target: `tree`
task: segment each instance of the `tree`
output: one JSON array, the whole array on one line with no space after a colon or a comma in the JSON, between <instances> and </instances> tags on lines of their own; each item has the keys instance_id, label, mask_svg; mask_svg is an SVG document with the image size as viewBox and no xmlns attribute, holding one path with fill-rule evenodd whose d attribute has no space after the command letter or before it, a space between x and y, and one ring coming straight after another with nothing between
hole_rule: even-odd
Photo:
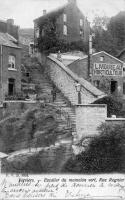
<instances>
[{"instance_id":1,"label":"tree","mask_svg":"<svg viewBox=\"0 0 125 200\"><path fill-rule=\"evenodd\" d=\"M106 30L101 29L101 31L97 29L95 31L95 36L93 40L93 46L96 50L97 51L103 51L101 50L105 51L110 54L114 55L114 56L118 54L116 42L112 37L111 33L107 30Z\"/></svg>"},{"instance_id":2,"label":"tree","mask_svg":"<svg viewBox=\"0 0 125 200\"><path fill-rule=\"evenodd\" d=\"M107 28L110 18L106 16L105 15L101 17L102 16L98 16L97 13L94 18L92 23L93 29L100 29L107 30Z\"/></svg>"},{"instance_id":3,"label":"tree","mask_svg":"<svg viewBox=\"0 0 125 200\"><path fill-rule=\"evenodd\" d=\"M80 154L72 158L70 158L63 168L63 172L71 173L106 173L117 172L124 173L125 171L125 164L124 160L125 150L125 124L123 124L115 125L103 123L99 128L100 135L96 136L92 138L90 143L88 149Z\"/></svg>"},{"instance_id":4,"label":"tree","mask_svg":"<svg viewBox=\"0 0 125 200\"><path fill-rule=\"evenodd\" d=\"M107 116L110 117L111 117L111 115L121 116L119 115L121 115L122 107L122 103L118 101L115 99L113 98L115 97L108 96L98 99L94 102L92 103L95 104L106 104L107 106Z\"/></svg>"},{"instance_id":5,"label":"tree","mask_svg":"<svg viewBox=\"0 0 125 200\"><path fill-rule=\"evenodd\" d=\"M117 14L117 15L113 17L109 20L107 17L103 17L95 16L95 20L94 18L93 23L92 31L95 33L95 37L93 41L93 47L97 50L95 51L99 51L103 50L115 56L119 53L119 51L123 49L125 45L125 11L123 11Z\"/></svg>"},{"instance_id":6,"label":"tree","mask_svg":"<svg viewBox=\"0 0 125 200\"><path fill-rule=\"evenodd\" d=\"M119 50L123 48L124 48L125 44L125 11L121 11L123 12L118 13L116 16L112 17L110 21L108 26L108 30L109 30L114 41L115 39L117 46L117 47Z\"/></svg>"}]
</instances>

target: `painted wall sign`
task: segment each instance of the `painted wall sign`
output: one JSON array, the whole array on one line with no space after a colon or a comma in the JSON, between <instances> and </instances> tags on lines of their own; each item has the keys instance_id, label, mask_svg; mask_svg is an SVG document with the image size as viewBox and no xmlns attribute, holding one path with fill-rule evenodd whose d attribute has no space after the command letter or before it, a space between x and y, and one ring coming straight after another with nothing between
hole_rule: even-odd
<instances>
[{"instance_id":1,"label":"painted wall sign","mask_svg":"<svg viewBox=\"0 0 125 200\"><path fill-rule=\"evenodd\" d=\"M122 66L121 64L115 64L101 63L94 63L93 70L93 75L102 76L121 76L123 75L123 71Z\"/></svg>"}]
</instances>

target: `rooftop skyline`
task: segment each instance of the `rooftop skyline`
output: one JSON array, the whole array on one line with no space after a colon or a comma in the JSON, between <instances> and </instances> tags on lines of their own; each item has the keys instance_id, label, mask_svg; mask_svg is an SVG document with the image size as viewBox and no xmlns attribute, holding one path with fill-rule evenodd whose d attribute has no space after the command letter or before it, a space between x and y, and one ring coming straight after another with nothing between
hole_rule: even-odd
<instances>
[{"instance_id":1,"label":"rooftop skyline","mask_svg":"<svg viewBox=\"0 0 125 200\"><path fill-rule=\"evenodd\" d=\"M62 0L64 1L58 0L10 0L0 0L0 18L1 20L5 20L9 18L13 18L15 22L15 24L20 26L22 28L33 28L33 20L38 17L42 16L42 12L44 9L48 12L61 6L68 2L66 1L68 0ZM104 1L96 0L77 0L77 4L80 9L87 18L91 21L94 15L97 14L101 15L101 16L105 15L109 17L116 15L119 11L125 10L125 0L102 0Z\"/></svg>"}]
</instances>

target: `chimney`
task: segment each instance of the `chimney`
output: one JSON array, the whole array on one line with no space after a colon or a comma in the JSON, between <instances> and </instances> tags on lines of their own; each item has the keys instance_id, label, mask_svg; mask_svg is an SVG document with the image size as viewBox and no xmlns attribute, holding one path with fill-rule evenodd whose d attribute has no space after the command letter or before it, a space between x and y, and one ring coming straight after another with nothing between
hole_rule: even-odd
<instances>
[{"instance_id":1,"label":"chimney","mask_svg":"<svg viewBox=\"0 0 125 200\"><path fill-rule=\"evenodd\" d=\"M14 25L14 19L7 19L7 24Z\"/></svg>"},{"instance_id":2,"label":"chimney","mask_svg":"<svg viewBox=\"0 0 125 200\"><path fill-rule=\"evenodd\" d=\"M47 10L43 10L43 15L46 15L47 12L45 11Z\"/></svg>"},{"instance_id":3,"label":"chimney","mask_svg":"<svg viewBox=\"0 0 125 200\"><path fill-rule=\"evenodd\" d=\"M71 4L76 4L76 0L68 0L68 3Z\"/></svg>"}]
</instances>

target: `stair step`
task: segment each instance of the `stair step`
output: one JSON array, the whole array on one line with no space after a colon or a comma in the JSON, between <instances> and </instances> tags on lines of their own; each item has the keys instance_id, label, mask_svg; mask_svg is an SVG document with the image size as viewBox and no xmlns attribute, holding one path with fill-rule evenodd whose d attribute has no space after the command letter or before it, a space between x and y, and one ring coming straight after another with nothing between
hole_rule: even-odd
<instances>
[{"instance_id":1,"label":"stair step","mask_svg":"<svg viewBox=\"0 0 125 200\"><path fill-rule=\"evenodd\" d=\"M75 110L74 108L69 106L69 102L65 96L64 95L64 94L59 91L59 92L56 93L56 98L54 102L52 102L52 105L56 107L61 110L62 114L61 115L57 120L58 122L59 130L65 130L66 128L67 127L72 126L69 128L72 128L72 131L76 132L76 123ZM37 63L31 61L31 65L35 64L34 65L30 70L32 75L32 80L35 84L39 85L40 89L39 88L40 93L39 93L41 96L45 94L45 95L49 95L49 96L51 100L52 96L51 92L53 88L53 84L51 80L46 77L47 76L42 74L42 70L39 64L39 63L35 62ZM69 117L70 120L68 124L67 122ZM70 92L68 95L70 96ZM52 75L51 73L50 77Z\"/></svg>"}]
</instances>

